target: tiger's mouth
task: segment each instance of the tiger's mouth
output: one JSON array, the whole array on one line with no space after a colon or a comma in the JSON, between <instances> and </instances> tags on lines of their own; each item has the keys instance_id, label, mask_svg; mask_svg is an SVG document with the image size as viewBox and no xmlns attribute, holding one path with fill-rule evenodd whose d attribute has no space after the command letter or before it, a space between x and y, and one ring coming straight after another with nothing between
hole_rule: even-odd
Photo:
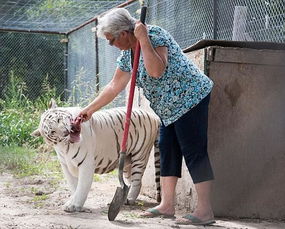
<instances>
[{"instance_id":1,"label":"tiger's mouth","mask_svg":"<svg viewBox=\"0 0 285 229\"><path fill-rule=\"evenodd\" d=\"M72 143L75 143L80 141L81 124L82 121L81 118L76 118L75 120L71 122L70 139L68 140Z\"/></svg>"}]
</instances>

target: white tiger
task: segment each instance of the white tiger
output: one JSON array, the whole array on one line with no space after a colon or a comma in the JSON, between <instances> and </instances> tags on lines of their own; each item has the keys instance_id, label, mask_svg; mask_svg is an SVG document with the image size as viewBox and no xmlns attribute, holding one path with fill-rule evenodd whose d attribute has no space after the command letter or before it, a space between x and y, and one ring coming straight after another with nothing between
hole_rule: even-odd
<instances>
[{"instance_id":1,"label":"white tiger","mask_svg":"<svg viewBox=\"0 0 285 229\"><path fill-rule=\"evenodd\" d=\"M70 200L64 205L64 210L68 212L83 211L83 207L90 189L93 179L94 172L100 174L107 173L115 169L118 164L120 149L120 145L123 134L124 122L126 114L125 109L121 108L114 108L95 112L90 120L81 124L81 131L80 136L75 136L71 130L71 123L77 116L81 110L79 107L58 107L53 100L49 109L42 114L39 126L32 134L34 136L42 136L46 142L52 145L56 152L58 157L66 179L72 193ZM158 140L160 121L156 116L141 109L133 109L131 118L124 170L124 177L130 185L130 191L127 198L127 203L133 204L139 194L141 186L141 180L148 161L151 150L155 145L155 161L157 196L157 200L160 201L160 180Z\"/></svg>"}]
</instances>

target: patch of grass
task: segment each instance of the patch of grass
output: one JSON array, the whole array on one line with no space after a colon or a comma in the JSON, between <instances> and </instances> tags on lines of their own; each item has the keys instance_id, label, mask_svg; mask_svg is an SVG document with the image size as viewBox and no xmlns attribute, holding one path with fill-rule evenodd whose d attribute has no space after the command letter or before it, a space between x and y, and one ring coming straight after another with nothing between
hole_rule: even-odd
<instances>
[{"instance_id":1,"label":"patch of grass","mask_svg":"<svg viewBox=\"0 0 285 229\"><path fill-rule=\"evenodd\" d=\"M49 198L48 195L44 194L44 195L35 196L32 200L34 202L40 202L48 199Z\"/></svg>"},{"instance_id":2,"label":"patch of grass","mask_svg":"<svg viewBox=\"0 0 285 229\"><path fill-rule=\"evenodd\" d=\"M18 177L22 177L34 175L41 174L43 168L42 164L38 163L36 160L36 154L35 150L16 146L10 147L4 147L0 146L0 171L1 173L6 170L7 170L11 171L14 175Z\"/></svg>"},{"instance_id":3,"label":"patch of grass","mask_svg":"<svg viewBox=\"0 0 285 229\"><path fill-rule=\"evenodd\" d=\"M134 219L139 218L139 214L131 212L126 212L128 213L123 213L123 215L127 218Z\"/></svg>"},{"instance_id":4,"label":"patch of grass","mask_svg":"<svg viewBox=\"0 0 285 229\"><path fill-rule=\"evenodd\" d=\"M118 169L116 169L108 173L102 174L94 174L93 179L93 181L98 182L104 182L109 179L116 178L118 177Z\"/></svg>"},{"instance_id":5,"label":"patch of grass","mask_svg":"<svg viewBox=\"0 0 285 229\"><path fill-rule=\"evenodd\" d=\"M111 177L117 177L118 175L118 169L116 169L112 171L107 174Z\"/></svg>"},{"instance_id":6,"label":"patch of grass","mask_svg":"<svg viewBox=\"0 0 285 229\"><path fill-rule=\"evenodd\" d=\"M142 207L144 206L144 202L142 201L138 201L140 200L136 201L136 205Z\"/></svg>"},{"instance_id":7,"label":"patch of grass","mask_svg":"<svg viewBox=\"0 0 285 229\"><path fill-rule=\"evenodd\" d=\"M63 177L60 165L58 161L53 154L45 153L37 153L35 149L27 148L16 146L0 146L0 174L7 170L15 176L19 178L28 176L37 175L43 175L49 177L53 177L53 180L51 182L55 187Z\"/></svg>"},{"instance_id":8,"label":"patch of grass","mask_svg":"<svg viewBox=\"0 0 285 229\"><path fill-rule=\"evenodd\" d=\"M102 181L102 179L101 175L97 174L94 174L93 179L93 181L98 182Z\"/></svg>"}]
</instances>

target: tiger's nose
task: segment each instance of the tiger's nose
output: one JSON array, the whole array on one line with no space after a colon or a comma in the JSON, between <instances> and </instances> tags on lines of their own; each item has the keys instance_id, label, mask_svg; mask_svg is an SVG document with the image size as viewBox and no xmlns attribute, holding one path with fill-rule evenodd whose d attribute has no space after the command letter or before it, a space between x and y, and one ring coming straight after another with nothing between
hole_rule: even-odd
<instances>
[{"instance_id":1,"label":"tiger's nose","mask_svg":"<svg viewBox=\"0 0 285 229\"><path fill-rule=\"evenodd\" d=\"M70 134L68 130L67 130L63 132L63 136L66 137Z\"/></svg>"}]
</instances>

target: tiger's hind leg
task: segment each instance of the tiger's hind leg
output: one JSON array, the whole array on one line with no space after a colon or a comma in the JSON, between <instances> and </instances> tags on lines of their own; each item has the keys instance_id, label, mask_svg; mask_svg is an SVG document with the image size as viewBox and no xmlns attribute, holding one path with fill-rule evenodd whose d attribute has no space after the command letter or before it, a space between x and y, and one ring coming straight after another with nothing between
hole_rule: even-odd
<instances>
[{"instance_id":1,"label":"tiger's hind leg","mask_svg":"<svg viewBox=\"0 0 285 229\"><path fill-rule=\"evenodd\" d=\"M131 156L129 155L127 155L125 159L125 163L123 172L124 178L125 183L129 186L130 186L130 188L127 199L125 203L125 204L129 205L133 205L134 204L137 197L139 193L141 186L141 184L138 184L134 185L132 181L132 167Z\"/></svg>"}]
</instances>

